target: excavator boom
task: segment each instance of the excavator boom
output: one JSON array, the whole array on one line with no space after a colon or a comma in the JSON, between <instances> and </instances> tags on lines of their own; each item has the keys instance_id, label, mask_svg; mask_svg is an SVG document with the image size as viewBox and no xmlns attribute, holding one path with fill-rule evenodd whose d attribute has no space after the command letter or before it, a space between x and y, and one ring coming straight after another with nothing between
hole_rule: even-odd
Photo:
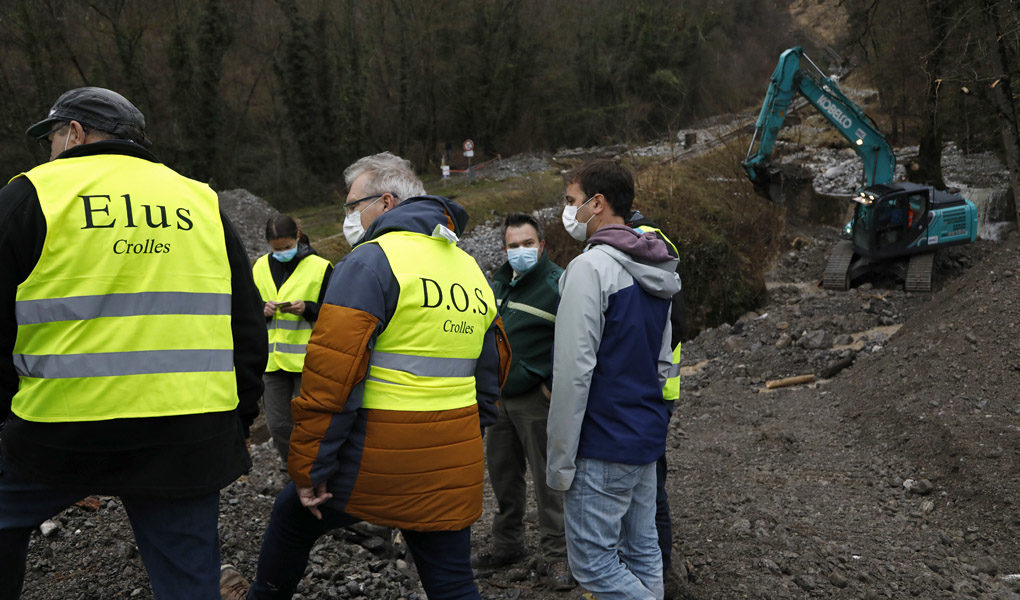
<instances>
[{"instance_id":1,"label":"excavator boom","mask_svg":"<svg viewBox=\"0 0 1020 600\"><path fill-rule=\"evenodd\" d=\"M861 159L864 167L864 186L892 182L895 169L895 156L889 144L867 115L842 92L835 80L824 75L804 53L800 46L784 51L771 77L765 99L756 123L755 133L743 165L757 192L774 202L782 201L771 182L774 171L768 161L786 116L799 96L810 104L847 140Z\"/></svg>"}]
</instances>

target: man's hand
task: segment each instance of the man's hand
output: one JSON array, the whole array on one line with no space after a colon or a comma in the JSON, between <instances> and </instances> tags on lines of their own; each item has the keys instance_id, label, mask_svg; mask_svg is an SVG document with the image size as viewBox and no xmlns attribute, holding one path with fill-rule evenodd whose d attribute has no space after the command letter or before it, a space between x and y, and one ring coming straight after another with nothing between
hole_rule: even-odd
<instances>
[{"instance_id":1,"label":"man's hand","mask_svg":"<svg viewBox=\"0 0 1020 600\"><path fill-rule=\"evenodd\" d=\"M264 306L264 316L268 318L273 316L276 310L276 303L271 301L267 301Z\"/></svg>"},{"instance_id":2,"label":"man's hand","mask_svg":"<svg viewBox=\"0 0 1020 600\"><path fill-rule=\"evenodd\" d=\"M327 492L325 481L312 487L298 486L296 487L298 495L302 505L307 508L316 518L321 520L322 516L318 506L324 502L332 498L332 494Z\"/></svg>"},{"instance_id":3,"label":"man's hand","mask_svg":"<svg viewBox=\"0 0 1020 600\"><path fill-rule=\"evenodd\" d=\"M545 385L544 381L541 385L541 390L543 394L547 400L551 399L551 390Z\"/></svg>"},{"instance_id":4,"label":"man's hand","mask_svg":"<svg viewBox=\"0 0 1020 600\"><path fill-rule=\"evenodd\" d=\"M279 311L301 316L305 308L305 304L303 300L296 300L285 306L281 306Z\"/></svg>"}]
</instances>

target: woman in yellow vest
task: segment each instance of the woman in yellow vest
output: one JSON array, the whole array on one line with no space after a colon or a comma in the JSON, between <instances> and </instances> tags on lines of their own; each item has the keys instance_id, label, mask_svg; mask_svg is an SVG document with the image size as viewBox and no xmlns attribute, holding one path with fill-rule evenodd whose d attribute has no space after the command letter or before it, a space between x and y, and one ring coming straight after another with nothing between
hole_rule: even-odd
<instances>
[{"instance_id":1,"label":"woman in yellow vest","mask_svg":"<svg viewBox=\"0 0 1020 600\"><path fill-rule=\"evenodd\" d=\"M269 343L268 359L264 379L263 409L273 443L285 464L287 460L290 434L293 427L290 400L299 394L306 346L317 318L324 293L332 271L330 262L317 255L292 217L280 214L269 219L266 225L266 239L271 251L257 260L253 270L254 279L263 300Z\"/></svg>"}]
</instances>

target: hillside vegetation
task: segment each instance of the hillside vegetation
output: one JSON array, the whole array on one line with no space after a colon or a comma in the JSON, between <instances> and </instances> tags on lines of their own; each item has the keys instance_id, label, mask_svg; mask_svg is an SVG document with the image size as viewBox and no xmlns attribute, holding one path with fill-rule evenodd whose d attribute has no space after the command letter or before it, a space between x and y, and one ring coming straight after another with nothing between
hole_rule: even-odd
<instances>
[{"instance_id":1,"label":"hillside vegetation","mask_svg":"<svg viewBox=\"0 0 1020 600\"><path fill-rule=\"evenodd\" d=\"M877 91L881 128L896 146L920 143L917 176L937 183L941 141L952 138L967 150L995 149L1007 160L1016 189L1020 183L1020 153L1015 82L1020 72L1020 14L1011 0L973 2L840 0L593 0L582 3L538 0L395 0L383 3L354 0L5 0L0 7L0 171L10 176L41 161L41 151L22 134L65 89L94 84L121 91L145 113L157 155L171 166L218 189L246 188L282 210L323 204L343 188L342 169L359 156L386 149L409 158L423 170L437 171L441 160L463 168L462 141L475 140L476 162L523 152L668 138L701 119L758 106L780 51L801 44L826 72L848 70Z\"/></svg>"}]
</instances>

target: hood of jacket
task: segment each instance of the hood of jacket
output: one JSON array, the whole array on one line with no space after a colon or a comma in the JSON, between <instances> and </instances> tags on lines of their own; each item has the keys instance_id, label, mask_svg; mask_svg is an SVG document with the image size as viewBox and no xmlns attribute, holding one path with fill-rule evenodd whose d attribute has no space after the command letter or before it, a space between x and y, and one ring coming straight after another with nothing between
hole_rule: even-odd
<instances>
[{"instance_id":1,"label":"hood of jacket","mask_svg":"<svg viewBox=\"0 0 1020 600\"><path fill-rule=\"evenodd\" d=\"M610 225L597 230L589 239L588 251L603 251L613 257L635 280L640 287L650 294L660 298L670 298L681 290L681 284L676 271L678 259L671 254L669 246L653 232L642 233L624 225Z\"/></svg>"},{"instance_id":2,"label":"hood of jacket","mask_svg":"<svg viewBox=\"0 0 1020 600\"><path fill-rule=\"evenodd\" d=\"M359 243L372 240L392 231L407 231L429 235L439 235L456 242L463 233L469 216L464 208L449 199L438 196L419 196L407 199L374 220Z\"/></svg>"}]
</instances>

